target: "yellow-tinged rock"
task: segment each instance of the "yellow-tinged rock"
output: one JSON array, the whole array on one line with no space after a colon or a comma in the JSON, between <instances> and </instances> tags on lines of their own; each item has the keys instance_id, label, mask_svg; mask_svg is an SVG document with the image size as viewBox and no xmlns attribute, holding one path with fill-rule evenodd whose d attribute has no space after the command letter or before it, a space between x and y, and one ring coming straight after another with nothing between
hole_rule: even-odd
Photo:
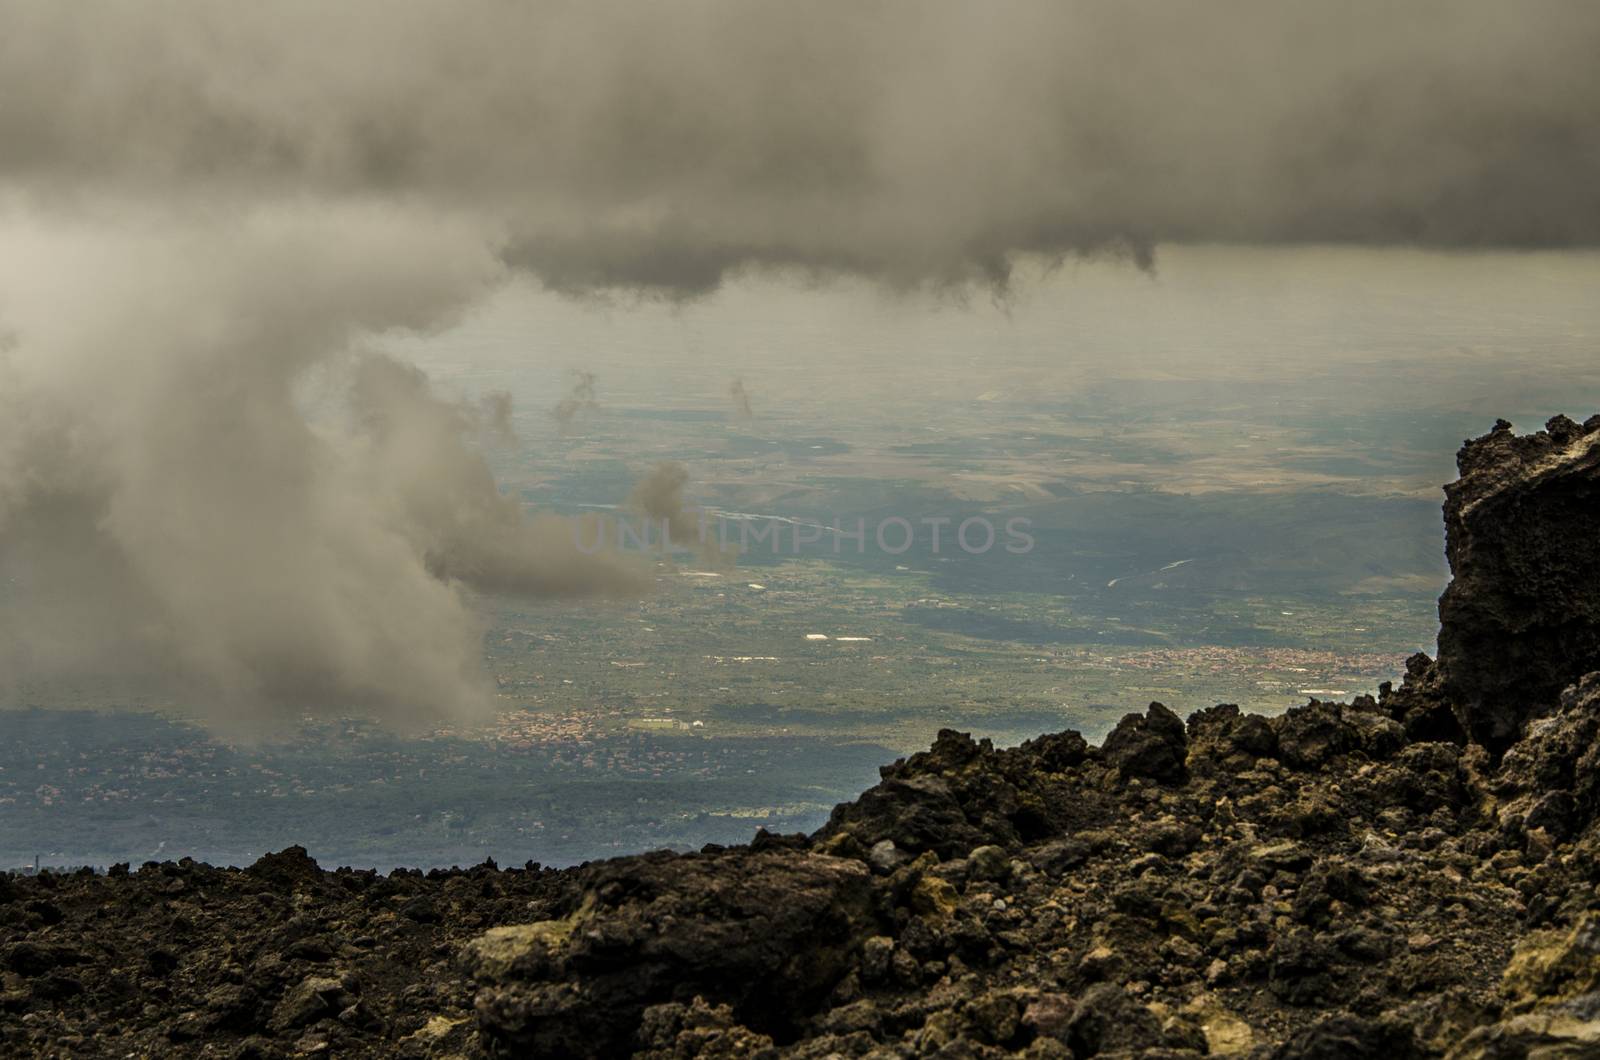
<instances>
[{"instance_id":1,"label":"yellow-tinged rock","mask_svg":"<svg viewBox=\"0 0 1600 1060\"><path fill-rule=\"evenodd\" d=\"M1225 1008L1215 996L1210 994L1201 994L1184 1006L1183 1011L1199 1024L1207 1042L1209 1054L1213 1056L1237 1055L1249 1052L1255 1044L1254 1032L1249 1024Z\"/></svg>"},{"instance_id":2,"label":"yellow-tinged rock","mask_svg":"<svg viewBox=\"0 0 1600 1060\"><path fill-rule=\"evenodd\" d=\"M420 1042L429 1042L438 1040L446 1036L455 1028L466 1022L465 1017L451 1018L440 1015L435 1015L421 1028L401 1040Z\"/></svg>"},{"instance_id":3,"label":"yellow-tinged rock","mask_svg":"<svg viewBox=\"0 0 1600 1060\"><path fill-rule=\"evenodd\" d=\"M1092 947L1079 962L1079 971L1089 978L1095 980L1104 980L1112 978L1121 968L1123 963L1114 950L1103 942Z\"/></svg>"},{"instance_id":4,"label":"yellow-tinged rock","mask_svg":"<svg viewBox=\"0 0 1600 1060\"><path fill-rule=\"evenodd\" d=\"M1600 987L1600 916L1590 915L1569 930L1545 930L1531 933L1518 944L1506 968L1502 981L1502 991L1513 1011L1523 1012L1545 1004L1593 992Z\"/></svg>"},{"instance_id":5,"label":"yellow-tinged rock","mask_svg":"<svg viewBox=\"0 0 1600 1060\"><path fill-rule=\"evenodd\" d=\"M945 918L953 914L959 903L959 897L954 887L947 881L939 877L924 875L917 883L911 895L911 903L913 908L924 915Z\"/></svg>"},{"instance_id":6,"label":"yellow-tinged rock","mask_svg":"<svg viewBox=\"0 0 1600 1060\"><path fill-rule=\"evenodd\" d=\"M558 950L592 909L592 900L586 899L582 907L565 918L495 928L468 942L462 949L463 959L474 978L481 980L497 980L506 978L518 970L518 966Z\"/></svg>"}]
</instances>

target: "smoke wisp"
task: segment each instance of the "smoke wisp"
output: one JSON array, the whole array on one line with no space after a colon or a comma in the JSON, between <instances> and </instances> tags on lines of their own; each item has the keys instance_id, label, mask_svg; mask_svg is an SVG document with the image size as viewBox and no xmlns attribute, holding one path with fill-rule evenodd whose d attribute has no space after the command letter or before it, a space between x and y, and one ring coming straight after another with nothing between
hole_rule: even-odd
<instances>
[{"instance_id":1,"label":"smoke wisp","mask_svg":"<svg viewBox=\"0 0 1600 1060\"><path fill-rule=\"evenodd\" d=\"M562 431L572 428L580 414L597 410L599 405L596 395L596 378L593 372L582 370L574 370L574 381L569 393L554 406L552 413Z\"/></svg>"},{"instance_id":2,"label":"smoke wisp","mask_svg":"<svg viewBox=\"0 0 1600 1060\"><path fill-rule=\"evenodd\" d=\"M753 411L750 396L742 378L734 378L729 387L729 396L732 402L735 417L740 420L747 421L753 419Z\"/></svg>"},{"instance_id":3,"label":"smoke wisp","mask_svg":"<svg viewBox=\"0 0 1600 1060\"><path fill-rule=\"evenodd\" d=\"M737 558L737 546L721 544L714 521L707 519L703 510L688 507L685 494L689 478L688 468L675 461L661 461L635 483L627 505L664 532L658 543L675 550L688 549L696 552L699 562L715 570L731 567Z\"/></svg>"}]
</instances>

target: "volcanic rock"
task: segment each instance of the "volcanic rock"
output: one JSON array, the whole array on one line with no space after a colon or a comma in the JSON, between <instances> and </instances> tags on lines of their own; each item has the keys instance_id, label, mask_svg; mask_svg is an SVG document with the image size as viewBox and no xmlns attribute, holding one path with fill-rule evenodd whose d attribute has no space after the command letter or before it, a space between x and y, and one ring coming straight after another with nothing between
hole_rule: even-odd
<instances>
[{"instance_id":1,"label":"volcanic rock","mask_svg":"<svg viewBox=\"0 0 1600 1060\"><path fill-rule=\"evenodd\" d=\"M580 870L562 916L525 929L503 928L466 947L468 970L483 988L476 1001L490 1055L611 1056L632 1041L647 1006L690 1002L700 995L730 1007L741 1023L762 1032L793 1034L797 1018L833 988L874 926L869 871L862 863L813 853L727 853L689 856L657 855L611 861Z\"/></svg>"},{"instance_id":2,"label":"volcanic rock","mask_svg":"<svg viewBox=\"0 0 1600 1060\"><path fill-rule=\"evenodd\" d=\"M1454 580L1441 605L1440 659L1413 656L1402 684L1347 703L1313 701L1271 718L1216 705L1182 719L1160 704L1124 719L1098 748L1068 731L1006 749L945 729L929 750L884 767L881 780L810 836L757 835L748 846L636 855L564 870L326 871L295 847L240 870L171 862L109 872L0 877L0 1054L8 1056L486 1056L702 1058L1168 1058L1227 1055L1255 1060L1600 1057L1600 588L1593 488L1600 423L1559 420L1529 439L1500 428L1466 447L1446 506Z\"/></svg>"},{"instance_id":3,"label":"volcanic rock","mask_svg":"<svg viewBox=\"0 0 1600 1060\"><path fill-rule=\"evenodd\" d=\"M1184 777L1187 743L1184 722L1161 703L1151 703L1145 716L1134 714L1126 715L1107 737L1101 749L1105 759L1124 778L1137 776L1166 781L1178 781Z\"/></svg>"},{"instance_id":4,"label":"volcanic rock","mask_svg":"<svg viewBox=\"0 0 1600 1060\"><path fill-rule=\"evenodd\" d=\"M1558 415L1540 433L1519 437L1503 419L1488 434L1465 443L1457 457L1460 479L1445 488L1446 551L1453 577L1440 602L1439 679L1461 725L1473 739L1499 751L1517 738L1521 725L1585 673L1600 669L1600 535L1594 531L1600 510L1600 415L1580 424Z\"/></svg>"}]
</instances>

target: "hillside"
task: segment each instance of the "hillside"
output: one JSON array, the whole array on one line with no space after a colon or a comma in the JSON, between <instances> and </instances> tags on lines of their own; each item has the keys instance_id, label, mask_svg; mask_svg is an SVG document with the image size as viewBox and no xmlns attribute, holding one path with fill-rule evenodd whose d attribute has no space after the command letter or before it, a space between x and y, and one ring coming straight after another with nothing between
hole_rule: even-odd
<instances>
[{"instance_id":1,"label":"hillside","mask_svg":"<svg viewBox=\"0 0 1600 1060\"><path fill-rule=\"evenodd\" d=\"M1002 750L947 729L929 750L883 768L881 780L810 836L759 835L747 846L626 857L565 870L495 867L423 874L325 871L295 847L238 870L184 862L0 879L0 1052L44 1056L291 1056L1004 1057L1518 1058L1600 1056L1600 507L1600 416L1581 425L1561 417L1523 438L1503 423L1462 449L1444 507L1452 582L1440 604L1439 658L1412 657L1402 683L1346 704L1316 701L1269 719L1220 704L1182 718L1161 703L1124 719L1098 748L1068 731Z\"/></svg>"}]
</instances>

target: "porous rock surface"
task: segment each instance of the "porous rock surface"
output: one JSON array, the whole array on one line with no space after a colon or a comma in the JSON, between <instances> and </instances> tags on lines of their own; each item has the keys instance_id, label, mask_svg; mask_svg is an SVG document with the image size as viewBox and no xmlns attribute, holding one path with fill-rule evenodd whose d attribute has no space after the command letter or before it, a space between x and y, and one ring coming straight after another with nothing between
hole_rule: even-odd
<instances>
[{"instance_id":1,"label":"porous rock surface","mask_svg":"<svg viewBox=\"0 0 1600 1060\"><path fill-rule=\"evenodd\" d=\"M1457 457L1460 479L1446 487L1445 521L1452 582L1441 599L1438 670L1443 692L1471 737L1499 751L1516 739L1522 722L1552 704L1562 688L1600 666L1600 415L1580 424L1558 415L1540 432L1519 438L1503 420L1488 434L1465 444Z\"/></svg>"},{"instance_id":2,"label":"porous rock surface","mask_svg":"<svg viewBox=\"0 0 1600 1060\"><path fill-rule=\"evenodd\" d=\"M1581 534L1597 425L1553 421L1549 432L1520 440L1501 428L1464 448L1448 511L1455 582L1442 603L1441 659L1413 658L1402 686L1346 704L1315 701L1268 719L1221 705L1181 717L1159 704L1124 719L1098 748L1067 732L1005 750L944 730L929 750L883 768L882 780L809 836L759 835L749 846L626 857L561 871L494 867L427 873L325 872L296 848L235 871L180 861L111 873L0 878L0 1054L28 1056L501 1056L1066 1058L1239 1056L1269 1060L1600 1057L1600 664L1590 657L1595 601L1568 583L1593 568L1594 552L1559 544ZM1536 593L1496 581L1525 574L1539 579Z\"/></svg>"}]
</instances>

